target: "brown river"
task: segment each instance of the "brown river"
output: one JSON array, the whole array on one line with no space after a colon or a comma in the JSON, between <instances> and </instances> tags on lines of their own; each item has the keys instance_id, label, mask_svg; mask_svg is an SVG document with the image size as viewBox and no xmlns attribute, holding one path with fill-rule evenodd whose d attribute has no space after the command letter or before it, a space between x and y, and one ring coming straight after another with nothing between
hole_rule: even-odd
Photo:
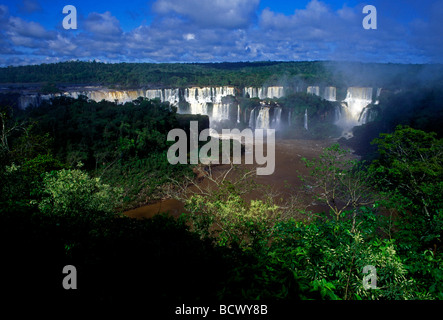
<instances>
[{"instance_id":1,"label":"brown river","mask_svg":"<svg viewBox=\"0 0 443 320\"><path fill-rule=\"evenodd\" d=\"M310 173L301 159L304 157L310 159L317 157L321 154L324 148L332 145L336 140L276 140L275 151L275 170L272 175L262 176L254 175L255 182L269 187L274 195L276 203L282 203L297 192L297 189L303 184L298 176ZM173 199L166 199L153 204L142 206L138 208L124 212L126 216L139 219L144 218L150 218L159 213L168 213L177 218L184 210L184 205L181 201ZM261 198L260 194L256 192L251 192L245 196L247 200ZM230 167L229 165L220 165L215 168L220 173L226 172ZM239 166L245 169L252 169L253 165L240 164ZM326 209L319 205L317 209ZM309 209L316 210L315 205ZM205 181L200 182L205 184Z\"/></svg>"}]
</instances>

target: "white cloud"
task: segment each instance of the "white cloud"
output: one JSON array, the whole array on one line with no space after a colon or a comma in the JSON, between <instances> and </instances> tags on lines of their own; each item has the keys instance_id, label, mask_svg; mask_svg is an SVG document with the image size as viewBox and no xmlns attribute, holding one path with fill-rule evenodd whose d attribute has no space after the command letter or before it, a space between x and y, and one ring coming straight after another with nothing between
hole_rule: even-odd
<instances>
[{"instance_id":1,"label":"white cloud","mask_svg":"<svg viewBox=\"0 0 443 320\"><path fill-rule=\"evenodd\" d=\"M120 26L120 23L116 17L112 16L110 12L108 11L101 14L96 12L90 13L84 22L84 26L87 31L97 34L102 35L117 35L122 33L122 30Z\"/></svg>"},{"instance_id":2,"label":"white cloud","mask_svg":"<svg viewBox=\"0 0 443 320\"><path fill-rule=\"evenodd\" d=\"M31 21L31 22L24 21L24 20L18 17L9 17L9 24L8 31L21 36L36 38L53 38L54 33L45 29L42 25L36 22Z\"/></svg>"},{"instance_id":3,"label":"white cloud","mask_svg":"<svg viewBox=\"0 0 443 320\"><path fill-rule=\"evenodd\" d=\"M157 0L153 5L153 10L158 14L163 15L176 14L192 22L201 27L220 28L244 28L251 24L256 10L257 10L260 0L214 0L210 1L204 0Z\"/></svg>"},{"instance_id":4,"label":"white cloud","mask_svg":"<svg viewBox=\"0 0 443 320\"><path fill-rule=\"evenodd\" d=\"M441 41L443 29L439 19L443 14L443 0L436 0L429 20L416 20L409 26L380 16L379 30L367 31L362 28L362 6L352 7L345 6L335 11L323 1L311 0L304 9L299 9L288 15L266 8L256 16L259 0L227 0L223 1L183 0L157 0L153 5L154 16L151 23L141 25L124 33L118 19L109 12L100 13L92 12L79 22L79 31L69 32L64 30L48 31L39 22L27 21L22 17L11 17L7 6L0 5L0 43L4 48L0 50L0 64L21 59L2 58L1 54L22 54L23 61L31 61L33 57L58 57L63 60L76 59L100 59L104 61L140 61L175 62L269 60L345 60L411 62L407 59L437 57L443 57Z\"/></svg>"},{"instance_id":5,"label":"white cloud","mask_svg":"<svg viewBox=\"0 0 443 320\"><path fill-rule=\"evenodd\" d=\"M195 40L195 34L191 33L188 33L184 35L183 34L183 38L188 41L193 40Z\"/></svg>"}]
</instances>

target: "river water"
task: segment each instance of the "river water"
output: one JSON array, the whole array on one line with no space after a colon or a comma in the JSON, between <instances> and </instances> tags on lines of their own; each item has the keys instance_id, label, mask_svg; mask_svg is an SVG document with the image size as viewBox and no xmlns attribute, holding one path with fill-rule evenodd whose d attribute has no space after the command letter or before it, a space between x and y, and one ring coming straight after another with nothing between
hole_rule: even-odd
<instances>
[{"instance_id":1,"label":"river water","mask_svg":"<svg viewBox=\"0 0 443 320\"><path fill-rule=\"evenodd\" d=\"M276 140L275 149L275 170L272 175L262 176L254 175L255 182L261 185L268 187L274 196L274 201L278 204L282 204L292 196L298 193L302 184L299 175L307 175L309 172L301 158L312 159L319 156L325 147L331 146L336 140ZM167 199L148 205L124 212L125 215L134 218L150 218L159 213L168 213L177 218L181 213L185 212L183 203L174 199ZM263 192L258 190L247 193L244 197L247 200L263 198ZM222 174L231 167L228 165L221 165L214 168L215 173ZM327 209L322 205L313 205L309 209L314 211ZM255 165L246 165L243 160L240 167L249 170L253 169ZM230 178L235 179L235 174ZM203 184L207 182L202 181Z\"/></svg>"}]
</instances>

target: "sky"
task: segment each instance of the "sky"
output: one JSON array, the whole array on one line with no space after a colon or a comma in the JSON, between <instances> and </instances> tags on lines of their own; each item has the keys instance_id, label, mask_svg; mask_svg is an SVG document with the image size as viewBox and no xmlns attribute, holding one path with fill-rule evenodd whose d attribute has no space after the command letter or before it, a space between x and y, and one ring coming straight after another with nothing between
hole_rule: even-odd
<instances>
[{"instance_id":1,"label":"sky","mask_svg":"<svg viewBox=\"0 0 443 320\"><path fill-rule=\"evenodd\" d=\"M443 0L291 0L128 0L124 1L72 0L17 0L9 1L0 0L0 66L35 64L74 60L111 62L225 62L248 61L302 61L323 60L398 63L443 63ZM65 5L73 5L77 12L77 29L65 29L62 22L69 14L62 14ZM376 7L377 29L365 29L362 22L368 14L363 13L363 9L367 4Z\"/></svg>"}]
</instances>

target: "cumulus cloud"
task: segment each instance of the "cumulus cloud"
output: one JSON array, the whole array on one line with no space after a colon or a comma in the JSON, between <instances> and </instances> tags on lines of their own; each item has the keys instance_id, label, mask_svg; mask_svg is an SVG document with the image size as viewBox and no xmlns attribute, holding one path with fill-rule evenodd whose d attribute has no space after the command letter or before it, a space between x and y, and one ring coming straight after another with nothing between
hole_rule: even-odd
<instances>
[{"instance_id":1,"label":"cumulus cloud","mask_svg":"<svg viewBox=\"0 0 443 320\"><path fill-rule=\"evenodd\" d=\"M433 0L433 6L429 8L429 19L417 19L407 24L384 15L380 9L378 30L364 30L362 26L362 4L352 7L346 5L338 9L331 8L326 1L310 0L305 8L295 10L289 15L267 8L258 12L259 0L218 0L214 1L192 0L157 0L152 6L151 24L144 23L131 30L123 31L120 21L110 12L92 12L78 22L79 29L74 32L60 29L52 31L45 29L39 22L26 21L24 17L11 16L7 7L0 4L0 46L0 64L4 65L9 61L24 61L32 61L31 57L45 61L46 58L66 60L73 59L98 59L111 62L128 61L179 62L270 60L351 60L385 62L415 62L442 61L443 53L440 39L443 35L443 25L439 22L443 12L443 0Z\"/></svg>"},{"instance_id":2,"label":"cumulus cloud","mask_svg":"<svg viewBox=\"0 0 443 320\"><path fill-rule=\"evenodd\" d=\"M18 17L10 17L8 22L9 26L8 30L13 33L17 35L26 37L35 38L42 39L40 38L47 39L54 37L54 33L45 29L41 24L32 21L28 22Z\"/></svg>"},{"instance_id":3,"label":"cumulus cloud","mask_svg":"<svg viewBox=\"0 0 443 320\"><path fill-rule=\"evenodd\" d=\"M116 17L112 16L110 12L107 11L101 14L96 12L90 13L84 22L84 26L87 31L100 35L118 35L122 33L122 30L120 26L120 23Z\"/></svg>"},{"instance_id":4,"label":"cumulus cloud","mask_svg":"<svg viewBox=\"0 0 443 320\"><path fill-rule=\"evenodd\" d=\"M211 1L201 0L157 0L153 5L153 10L158 14L163 15L176 14L194 23L198 26L202 27L219 28L217 27L228 28L243 28L248 26L252 21L259 4L260 0L215 0Z\"/></svg>"}]
</instances>

